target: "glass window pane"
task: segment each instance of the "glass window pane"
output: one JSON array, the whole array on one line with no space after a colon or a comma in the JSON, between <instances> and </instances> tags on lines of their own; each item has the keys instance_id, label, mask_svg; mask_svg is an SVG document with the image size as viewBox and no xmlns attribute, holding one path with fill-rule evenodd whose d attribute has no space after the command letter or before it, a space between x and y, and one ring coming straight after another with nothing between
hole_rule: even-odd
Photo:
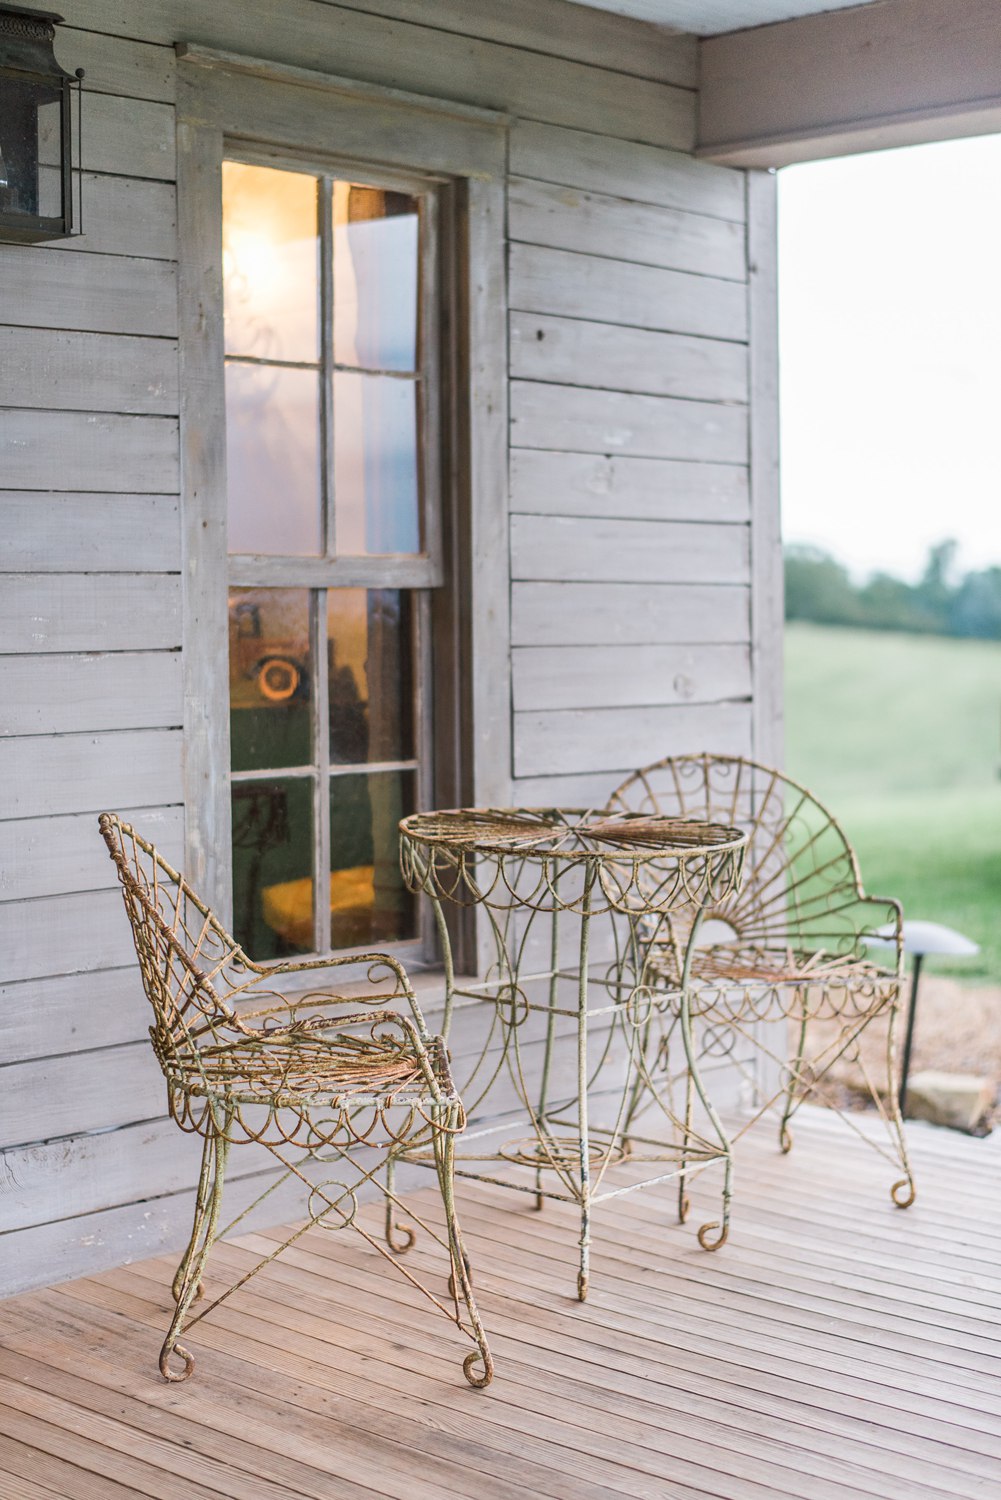
<instances>
[{"instance_id":1,"label":"glass window pane","mask_svg":"<svg viewBox=\"0 0 1001 1500\"><path fill-rule=\"evenodd\" d=\"M418 200L406 194L345 182L333 183L334 266L334 362L368 369L412 371L416 369L419 237Z\"/></svg>"},{"instance_id":2,"label":"glass window pane","mask_svg":"<svg viewBox=\"0 0 1001 1500\"><path fill-rule=\"evenodd\" d=\"M414 757L412 653L412 595L394 590L331 589L327 596L327 635L329 698L329 755L332 765L406 760Z\"/></svg>"},{"instance_id":3,"label":"glass window pane","mask_svg":"<svg viewBox=\"0 0 1001 1500\"><path fill-rule=\"evenodd\" d=\"M380 945L417 936L417 919L414 899L404 887L399 864L399 821L415 807L415 775L414 771L340 775L330 778L331 836L331 941L334 948L371 944Z\"/></svg>"},{"instance_id":4,"label":"glass window pane","mask_svg":"<svg viewBox=\"0 0 1001 1500\"><path fill-rule=\"evenodd\" d=\"M279 555L318 555L322 550L319 455L319 376L311 371L229 363L226 368L227 484L228 494L228 548L231 553Z\"/></svg>"},{"instance_id":5,"label":"glass window pane","mask_svg":"<svg viewBox=\"0 0 1001 1500\"><path fill-rule=\"evenodd\" d=\"M334 475L336 551L342 555L417 553L420 549L418 466L415 381L391 377L338 372L334 376Z\"/></svg>"},{"instance_id":6,"label":"glass window pane","mask_svg":"<svg viewBox=\"0 0 1001 1500\"><path fill-rule=\"evenodd\" d=\"M316 362L319 348L318 291L317 178L308 175L231 162L223 162L223 251L225 346L228 353L270 360Z\"/></svg>"},{"instance_id":7,"label":"glass window pane","mask_svg":"<svg viewBox=\"0 0 1001 1500\"><path fill-rule=\"evenodd\" d=\"M238 784L232 788L234 918L234 935L251 958L261 962L315 949L312 885L314 780L310 777Z\"/></svg>"},{"instance_id":8,"label":"glass window pane","mask_svg":"<svg viewBox=\"0 0 1001 1500\"><path fill-rule=\"evenodd\" d=\"M308 590L300 589L242 589L231 590L229 608L231 763L233 771L289 768L313 763L310 692L311 674Z\"/></svg>"}]
</instances>

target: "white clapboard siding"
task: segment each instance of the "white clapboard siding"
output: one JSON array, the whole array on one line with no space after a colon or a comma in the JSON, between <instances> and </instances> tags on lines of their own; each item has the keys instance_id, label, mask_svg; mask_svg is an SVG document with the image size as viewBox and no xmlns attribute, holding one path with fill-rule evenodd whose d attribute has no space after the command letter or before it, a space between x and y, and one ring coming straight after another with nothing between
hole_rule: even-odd
<instances>
[{"instance_id":1,"label":"white clapboard siding","mask_svg":"<svg viewBox=\"0 0 1001 1500\"><path fill-rule=\"evenodd\" d=\"M46 248L62 251L102 253L115 256L172 260L177 259L176 191L173 183L84 172L82 180L83 210L82 233L49 244Z\"/></svg>"},{"instance_id":2,"label":"white clapboard siding","mask_svg":"<svg viewBox=\"0 0 1001 1500\"><path fill-rule=\"evenodd\" d=\"M3 1009L4 1023L0 1030L0 1065L85 1050L115 1046L147 1039L153 1014L143 992L139 972L133 953L132 962L121 968L0 984L0 1005ZM120 920L127 920L123 904Z\"/></svg>"},{"instance_id":3,"label":"white clapboard siding","mask_svg":"<svg viewBox=\"0 0 1001 1500\"><path fill-rule=\"evenodd\" d=\"M613 791L625 778L620 770L568 775L516 778L512 784L513 805L524 807L539 807L552 806L567 809L600 809L606 806Z\"/></svg>"},{"instance_id":4,"label":"white clapboard siding","mask_svg":"<svg viewBox=\"0 0 1001 1500\"><path fill-rule=\"evenodd\" d=\"M597 388L606 391L635 392L723 402L746 402L748 394L747 348L742 344L700 337L672 334L541 314L513 313L510 319L510 356L512 377Z\"/></svg>"},{"instance_id":5,"label":"white clapboard siding","mask_svg":"<svg viewBox=\"0 0 1001 1500\"><path fill-rule=\"evenodd\" d=\"M59 58L72 59L72 68L82 67L85 71L85 88L88 93L108 94L172 104L176 95L175 58L167 48L65 25L57 32L56 49ZM71 17L75 19L75 7L70 7Z\"/></svg>"},{"instance_id":6,"label":"white clapboard siding","mask_svg":"<svg viewBox=\"0 0 1001 1500\"><path fill-rule=\"evenodd\" d=\"M511 454L511 512L672 520L702 520L708 522L736 522L749 520L748 473L742 465L515 449Z\"/></svg>"},{"instance_id":7,"label":"white clapboard siding","mask_svg":"<svg viewBox=\"0 0 1001 1500\"><path fill-rule=\"evenodd\" d=\"M0 410L0 435L5 483L14 489L115 491L155 493L176 493L179 481L178 424L174 418L10 409Z\"/></svg>"},{"instance_id":8,"label":"white clapboard siding","mask_svg":"<svg viewBox=\"0 0 1001 1500\"><path fill-rule=\"evenodd\" d=\"M172 182L176 175L175 110L167 104L89 92L85 87L82 98L82 138L86 145L86 164L89 171Z\"/></svg>"},{"instance_id":9,"label":"white clapboard siding","mask_svg":"<svg viewBox=\"0 0 1001 1500\"><path fill-rule=\"evenodd\" d=\"M0 821L0 901L118 888L117 872L98 827L97 815L92 813ZM115 811L149 841L155 844L176 869L183 863L183 809L177 806L134 808L115 805L103 810Z\"/></svg>"},{"instance_id":10,"label":"white clapboard siding","mask_svg":"<svg viewBox=\"0 0 1001 1500\"><path fill-rule=\"evenodd\" d=\"M172 575L88 574L0 574L0 643L6 652L84 652L122 649L143 650L171 649L180 646L180 579Z\"/></svg>"},{"instance_id":11,"label":"white clapboard siding","mask_svg":"<svg viewBox=\"0 0 1001 1500\"><path fill-rule=\"evenodd\" d=\"M97 654L51 654L0 657L0 736L51 734L81 731L180 726L183 720L183 687L180 652L116 652Z\"/></svg>"},{"instance_id":12,"label":"white clapboard siding","mask_svg":"<svg viewBox=\"0 0 1001 1500\"><path fill-rule=\"evenodd\" d=\"M182 736L180 730L141 730L99 734L23 737L0 741L0 783L5 789L6 816L17 818L36 817L92 811L96 812L119 805L161 805L182 800Z\"/></svg>"},{"instance_id":13,"label":"white clapboard siding","mask_svg":"<svg viewBox=\"0 0 1001 1500\"><path fill-rule=\"evenodd\" d=\"M687 34L672 34L656 26L557 0L548 0L545 26L540 28L538 0L506 0L502 7L493 0L462 0L459 6L436 5L433 16L434 27L576 60L690 88L698 87L698 38ZM402 20L426 20L424 0L323 0L340 8L365 11Z\"/></svg>"},{"instance_id":14,"label":"white clapboard siding","mask_svg":"<svg viewBox=\"0 0 1001 1500\"><path fill-rule=\"evenodd\" d=\"M521 647L513 651L513 703L516 711L576 708L608 708L706 702L751 697L750 651L748 645L589 646Z\"/></svg>"},{"instance_id":15,"label":"white clapboard siding","mask_svg":"<svg viewBox=\"0 0 1001 1500\"><path fill-rule=\"evenodd\" d=\"M442 98L511 111L519 116L587 130L598 117L609 135L688 151L695 141L695 91L528 50L435 29L431 13L423 13L416 25L306 0L284 0L279 10L256 5L249 25L246 0L217 0L208 8L202 0L144 0L140 16L125 17L124 27L146 39L169 43L184 40ZM107 28L102 0L88 0L74 7L73 23L100 31Z\"/></svg>"},{"instance_id":16,"label":"white clapboard siding","mask_svg":"<svg viewBox=\"0 0 1001 1500\"><path fill-rule=\"evenodd\" d=\"M749 527L716 524L518 515L511 517L512 580L562 580L574 582L746 583L749 569Z\"/></svg>"},{"instance_id":17,"label":"white clapboard siding","mask_svg":"<svg viewBox=\"0 0 1001 1500\"><path fill-rule=\"evenodd\" d=\"M511 430L513 447L579 452L741 463L747 459L747 409L706 402L515 381L511 387Z\"/></svg>"},{"instance_id":18,"label":"white clapboard siding","mask_svg":"<svg viewBox=\"0 0 1001 1500\"><path fill-rule=\"evenodd\" d=\"M745 218L744 176L740 171L701 162L680 151L659 150L594 132L595 120L574 131L526 120L517 120L511 129L510 174L740 222Z\"/></svg>"},{"instance_id":19,"label":"white clapboard siding","mask_svg":"<svg viewBox=\"0 0 1001 1500\"><path fill-rule=\"evenodd\" d=\"M53 1188L58 1191L62 1218L71 1218L116 1207L144 1198L183 1192L197 1182L202 1144L199 1136L181 1132L173 1120L164 1118L79 1138L8 1148L0 1157L0 1232L46 1222ZM232 1153L227 1166L227 1183L275 1167L275 1159L262 1147L248 1146Z\"/></svg>"},{"instance_id":20,"label":"white clapboard siding","mask_svg":"<svg viewBox=\"0 0 1001 1500\"><path fill-rule=\"evenodd\" d=\"M737 341L747 340L747 290L742 284L722 279L532 245L512 245L510 253L510 307L515 310L573 317L585 316L588 320Z\"/></svg>"},{"instance_id":21,"label":"white clapboard siding","mask_svg":"<svg viewBox=\"0 0 1001 1500\"><path fill-rule=\"evenodd\" d=\"M10 326L0 328L0 406L177 415L178 408L177 350L172 340Z\"/></svg>"},{"instance_id":22,"label":"white clapboard siding","mask_svg":"<svg viewBox=\"0 0 1001 1500\"><path fill-rule=\"evenodd\" d=\"M176 495L114 495L95 493L51 493L0 490L0 571L61 573L88 570L129 573L181 571L179 503Z\"/></svg>"},{"instance_id":23,"label":"white clapboard siding","mask_svg":"<svg viewBox=\"0 0 1001 1500\"><path fill-rule=\"evenodd\" d=\"M0 1146L9 1147L64 1136L75 1135L163 1117L166 1105L164 1080L149 1040L114 1048L85 1051L70 1056L46 1058L5 1066L0 1073L5 1108L0 1113Z\"/></svg>"},{"instance_id":24,"label":"white clapboard siding","mask_svg":"<svg viewBox=\"0 0 1001 1500\"><path fill-rule=\"evenodd\" d=\"M577 188L519 178L511 180L508 193L509 235L511 240L745 282L747 274L744 225L738 222L598 193L589 193Z\"/></svg>"},{"instance_id":25,"label":"white clapboard siding","mask_svg":"<svg viewBox=\"0 0 1001 1500\"><path fill-rule=\"evenodd\" d=\"M749 590L738 586L674 584L593 584L524 582L512 586L512 645L743 643L749 639Z\"/></svg>"},{"instance_id":26,"label":"white clapboard siding","mask_svg":"<svg viewBox=\"0 0 1001 1500\"><path fill-rule=\"evenodd\" d=\"M11 982L122 967L134 957L133 939L120 895L114 889L14 902L0 902L0 949L4 956L4 976Z\"/></svg>"},{"instance_id":27,"label":"white clapboard siding","mask_svg":"<svg viewBox=\"0 0 1001 1500\"><path fill-rule=\"evenodd\" d=\"M614 708L521 713L515 716L514 748L516 776L537 776L562 773L592 773L598 769L627 771L632 767L693 746L725 754L745 754L750 748L750 703L671 705L633 709L626 713Z\"/></svg>"},{"instance_id":28,"label":"white clapboard siding","mask_svg":"<svg viewBox=\"0 0 1001 1500\"><path fill-rule=\"evenodd\" d=\"M32 247L29 254L20 246L0 245L0 276L4 290L2 317L8 325L171 337L177 332L176 267L165 261L79 253L70 256L45 246Z\"/></svg>"}]
</instances>

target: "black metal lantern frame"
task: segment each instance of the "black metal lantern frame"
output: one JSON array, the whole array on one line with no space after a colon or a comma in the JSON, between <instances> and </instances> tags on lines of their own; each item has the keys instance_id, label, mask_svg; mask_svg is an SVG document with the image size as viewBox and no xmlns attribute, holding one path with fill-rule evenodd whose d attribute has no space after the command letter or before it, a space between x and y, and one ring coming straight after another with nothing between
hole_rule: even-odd
<instances>
[{"instance_id":1,"label":"black metal lantern frame","mask_svg":"<svg viewBox=\"0 0 1001 1500\"><path fill-rule=\"evenodd\" d=\"M73 76L62 68L54 56L55 29L64 18L51 12L0 3L0 240L30 243L67 237L80 230L74 228L72 100L77 95L77 139L79 143L81 69Z\"/></svg>"}]
</instances>

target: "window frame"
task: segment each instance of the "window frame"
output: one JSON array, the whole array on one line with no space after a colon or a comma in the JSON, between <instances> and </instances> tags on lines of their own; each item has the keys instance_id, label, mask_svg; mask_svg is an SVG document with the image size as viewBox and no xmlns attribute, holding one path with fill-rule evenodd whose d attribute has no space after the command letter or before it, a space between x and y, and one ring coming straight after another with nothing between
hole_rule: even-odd
<instances>
[{"instance_id":1,"label":"window frame","mask_svg":"<svg viewBox=\"0 0 1001 1500\"><path fill-rule=\"evenodd\" d=\"M434 652L435 672L428 685L436 731L432 773L435 805L504 804L510 797L509 581L507 563L507 325L504 223L507 117L492 111L180 43L177 110L184 672L185 684L184 777L187 875L227 924L232 921L232 893L228 710L228 585L265 586L256 559L244 559L231 573L226 546L226 470L223 373L221 161L239 152L335 172L438 183L442 346L455 374L447 409L441 411L442 503L440 535L425 534L426 555L394 559L395 578L383 577L384 587L428 589L435 578L423 650ZM313 587L363 586L372 560L349 558L335 571L324 559L315 584L296 558L294 581ZM467 922L457 934L459 967L475 968L476 936ZM283 584L268 559L267 583ZM425 944L423 962L435 961Z\"/></svg>"}]
</instances>

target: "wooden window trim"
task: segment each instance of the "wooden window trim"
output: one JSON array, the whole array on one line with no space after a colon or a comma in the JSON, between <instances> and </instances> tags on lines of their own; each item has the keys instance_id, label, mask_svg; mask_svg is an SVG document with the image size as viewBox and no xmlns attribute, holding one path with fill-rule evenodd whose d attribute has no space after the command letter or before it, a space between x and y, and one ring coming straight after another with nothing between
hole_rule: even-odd
<instances>
[{"instance_id":1,"label":"wooden window trim","mask_svg":"<svg viewBox=\"0 0 1001 1500\"><path fill-rule=\"evenodd\" d=\"M227 583L255 583L256 560L227 557L221 251L221 163L235 142L315 160L442 179L442 271L453 291L454 314L443 305L454 373L452 410L441 415L444 434L441 578L434 577L434 556L398 560L398 586L424 588L441 581L432 628L434 642L435 800L444 804L508 802L511 782L507 458L506 283L504 221L507 140L503 116L318 74L226 55L181 48L178 87L177 117L184 655L186 858L188 876L228 923L232 914L228 745ZM356 559L343 559L343 567L321 564L327 583L361 583ZM471 934L462 945L471 958ZM295 581L309 582L307 567Z\"/></svg>"}]
</instances>

